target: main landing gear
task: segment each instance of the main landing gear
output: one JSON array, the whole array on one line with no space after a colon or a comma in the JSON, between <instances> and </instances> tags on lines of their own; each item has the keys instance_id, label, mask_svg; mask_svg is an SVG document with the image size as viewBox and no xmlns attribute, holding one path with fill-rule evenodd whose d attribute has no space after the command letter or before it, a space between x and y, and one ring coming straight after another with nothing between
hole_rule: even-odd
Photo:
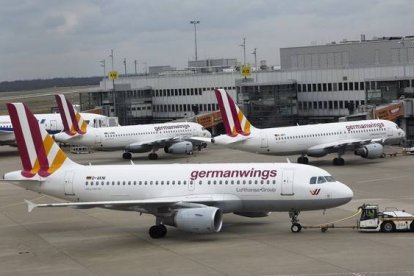
<instances>
[{"instance_id":1,"label":"main landing gear","mask_svg":"<svg viewBox=\"0 0 414 276\"><path fill-rule=\"evenodd\" d=\"M308 164L309 160L306 156L300 156L299 158L298 156L297 163L302 164Z\"/></svg>"},{"instance_id":2,"label":"main landing gear","mask_svg":"<svg viewBox=\"0 0 414 276\"><path fill-rule=\"evenodd\" d=\"M148 157L149 160L157 160L158 156L155 152L153 152L149 154Z\"/></svg>"},{"instance_id":3,"label":"main landing gear","mask_svg":"<svg viewBox=\"0 0 414 276\"><path fill-rule=\"evenodd\" d=\"M150 237L154 239L157 239L165 237L167 233L167 229L165 225L161 224L157 224L159 225L155 225L151 227L150 226L149 233Z\"/></svg>"},{"instance_id":4,"label":"main landing gear","mask_svg":"<svg viewBox=\"0 0 414 276\"><path fill-rule=\"evenodd\" d=\"M300 223L299 222L298 217L300 212L299 211L291 210L293 211L289 211L289 216L291 220L292 223L291 230L294 233L299 233L301 231L302 227Z\"/></svg>"},{"instance_id":5,"label":"main landing gear","mask_svg":"<svg viewBox=\"0 0 414 276\"><path fill-rule=\"evenodd\" d=\"M124 152L122 156L124 158L122 159L130 160L132 158L132 154L129 152Z\"/></svg>"},{"instance_id":6,"label":"main landing gear","mask_svg":"<svg viewBox=\"0 0 414 276\"><path fill-rule=\"evenodd\" d=\"M333 159L333 165L338 166L343 166L345 163L344 159L339 156L339 157Z\"/></svg>"}]
</instances>

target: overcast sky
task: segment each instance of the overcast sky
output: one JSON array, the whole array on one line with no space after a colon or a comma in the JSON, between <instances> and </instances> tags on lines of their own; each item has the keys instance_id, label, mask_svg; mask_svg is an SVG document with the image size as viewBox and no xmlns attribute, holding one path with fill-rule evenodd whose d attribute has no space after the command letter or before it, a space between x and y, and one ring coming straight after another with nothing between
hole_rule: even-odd
<instances>
[{"instance_id":1,"label":"overcast sky","mask_svg":"<svg viewBox=\"0 0 414 276\"><path fill-rule=\"evenodd\" d=\"M279 48L284 47L309 45L313 42L320 44L345 39L358 40L361 34L366 34L367 39L378 36L414 35L414 1L408 0L238 0L126 0L101 1L73 0L68 1L46 0L1 0L0 19L0 81L10 80L78 76L94 76L104 74L98 61L106 59L107 68L110 67L109 51L114 48L115 68L123 72L123 59L126 58L129 73L134 71L133 61L137 59L139 71L144 71L144 62L148 65L169 65L184 69L188 60L194 60L194 27L188 21L195 19L200 20L197 30L199 59L212 58L232 58L243 59L242 38L246 37L247 62L254 63L254 57L250 52L256 47L258 60L264 59L271 65L279 65Z\"/></svg>"}]
</instances>

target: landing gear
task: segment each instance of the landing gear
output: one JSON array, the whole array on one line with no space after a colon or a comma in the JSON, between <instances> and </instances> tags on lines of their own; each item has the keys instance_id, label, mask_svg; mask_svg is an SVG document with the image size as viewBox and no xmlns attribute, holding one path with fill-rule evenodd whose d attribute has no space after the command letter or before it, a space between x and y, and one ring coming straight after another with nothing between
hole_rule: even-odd
<instances>
[{"instance_id":1,"label":"landing gear","mask_svg":"<svg viewBox=\"0 0 414 276\"><path fill-rule=\"evenodd\" d=\"M148 155L149 160L157 160L158 156L156 153L153 152Z\"/></svg>"},{"instance_id":2,"label":"landing gear","mask_svg":"<svg viewBox=\"0 0 414 276\"><path fill-rule=\"evenodd\" d=\"M124 152L122 156L123 158L124 159L129 160L133 157L132 156L130 152Z\"/></svg>"},{"instance_id":3,"label":"landing gear","mask_svg":"<svg viewBox=\"0 0 414 276\"><path fill-rule=\"evenodd\" d=\"M333 161L333 165L338 166L343 166L345 163L344 159L340 157L336 157L338 158L334 158Z\"/></svg>"},{"instance_id":4,"label":"landing gear","mask_svg":"<svg viewBox=\"0 0 414 276\"><path fill-rule=\"evenodd\" d=\"M167 234L167 230L166 226L162 224L157 224L159 225L155 225L151 227L150 226L149 233L150 237L154 239L162 238L163 237Z\"/></svg>"},{"instance_id":5,"label":"landing gear","mask_svg":"<svg viewBox=\"0 0 414 276\"><path fill-rule=\"evenodd\" d=\"M197 146L198 151L201 151L202 149L202 145L201 144Z\"/></svg>"},{"instance_id":6,"label":"landing gear","mask_svg":"<svg viewBox=\"0 0 414 276\"><path fill-rule=\"evenodd\" d=\"M299 158L298 156L297 163L302 164L308 164L309 161L307 157L303 156L300 156Z\"/></svg>"},{"instance_id":7,"label":"landing gear","mask_svg":"<svg viewBox=\"0 0 414 276\"><path fill-rule=\"evenodd\" d=\"M300 223L299 222L298 217L300 212L298 211L292 210L294 211L289 211L289 216L291 220L292 223L291 230L294 233L299 233L301 231L302 227Z\"/></svg>"}]
</instances>

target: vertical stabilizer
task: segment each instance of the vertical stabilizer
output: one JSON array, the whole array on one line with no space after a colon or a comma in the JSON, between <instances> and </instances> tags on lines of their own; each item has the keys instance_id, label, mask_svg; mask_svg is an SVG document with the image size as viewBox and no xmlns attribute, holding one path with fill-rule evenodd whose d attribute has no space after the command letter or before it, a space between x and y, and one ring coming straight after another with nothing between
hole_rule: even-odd
<instances>
[{"instance_id":1,"label":"vertical stabilizer","mask_svg":"<svg viewBox=\"0 0 414 276\"><path fill-rule=\"evenodd\" d=\"M240 134L246 136L250 135L251 125L243 113L224 89L216 89L215 93L221 114L227 135L234 137Z\"/></svg>"},{"instance_id":2,"label":"vertical stabilizer","mask_svg":"<svg viewBox=\"0 0 414 276\"><path fill-rule=\"evenodd\" d=\"M66 162L70 162L70 160L54 141L53 139L42 126L40 126L37 120L28 108L23 103L7 103L7 107L13 127L23 167L22 175L26 177L32 177L37 174L43 177L45 177L51 174L61 167Z\"/></svg>"},{"instance_id":3,"label":"vertical stabilizer","mask_svg":"<svg viewBox=\"0 0 414 276\"><path fill-rule=\"evenodd\" d=\"M87 129L87 125L86 121L84 121L79 112L75 111L70 101L63 95L59 94L60 95L55 95L56 101L58 105L59 110L63 124L65 133L71 136L78 134L82 135L86 133Z\"/></svg>"}]
</instances>

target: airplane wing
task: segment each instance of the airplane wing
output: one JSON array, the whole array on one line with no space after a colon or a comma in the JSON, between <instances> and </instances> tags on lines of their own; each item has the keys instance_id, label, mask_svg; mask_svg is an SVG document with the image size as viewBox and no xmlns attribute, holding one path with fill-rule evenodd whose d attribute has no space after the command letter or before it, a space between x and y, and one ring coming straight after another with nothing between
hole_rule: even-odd
<instances>
[{"instance_id":1,"label":"airplane wing","mask_svg":"<svg viewBox=\"0 0 414 276\"><path fill-rule=\"evenodd\" d=\"M199 137L197 137L175 136L177 137L167 138L155 139L138 142L130 144L129 146L153 146L160 148L176 143L184 141L197 142L201 141L197 139Z\"/></svg>"},{"instance_id":2,"label":"airplane wing","mask_svg":"<svg viewBox=\"0 0 414 276\"><path fill-rule=\"evenodd\" d=\"M28 212L31 212L34 208L53 207L63 207L86 208L92 208L96 207L118 209L137 211L148 213L156 213L158 208L165 207L174 209L187 208L199 208L211 205L215 205L221 202L232 201L240 201L240 198L234 195L224 194L205 194L201 195L191 195L175 197L168 197L138 200L101 201L89 202L73 202L53 203L37 204L25 199L25 201L28 205Z\"/></svg>"},{"instance_id":3,"label":"airplane wing","mask_svg":"<svg viewBox=\"0 0 414 276\"><path fill-rule=\"evenodd\" d=\"M377 139L364 139L366 140L351 139L339 140L334 142L316 145L308 149L308 151L317 150L324 150L328 152L329 153L338 152L339 150L350 151L354 150L359 147L365 145L372 143L383 143L383 139L375 138Z\"/></svg>"}]
</instances>

